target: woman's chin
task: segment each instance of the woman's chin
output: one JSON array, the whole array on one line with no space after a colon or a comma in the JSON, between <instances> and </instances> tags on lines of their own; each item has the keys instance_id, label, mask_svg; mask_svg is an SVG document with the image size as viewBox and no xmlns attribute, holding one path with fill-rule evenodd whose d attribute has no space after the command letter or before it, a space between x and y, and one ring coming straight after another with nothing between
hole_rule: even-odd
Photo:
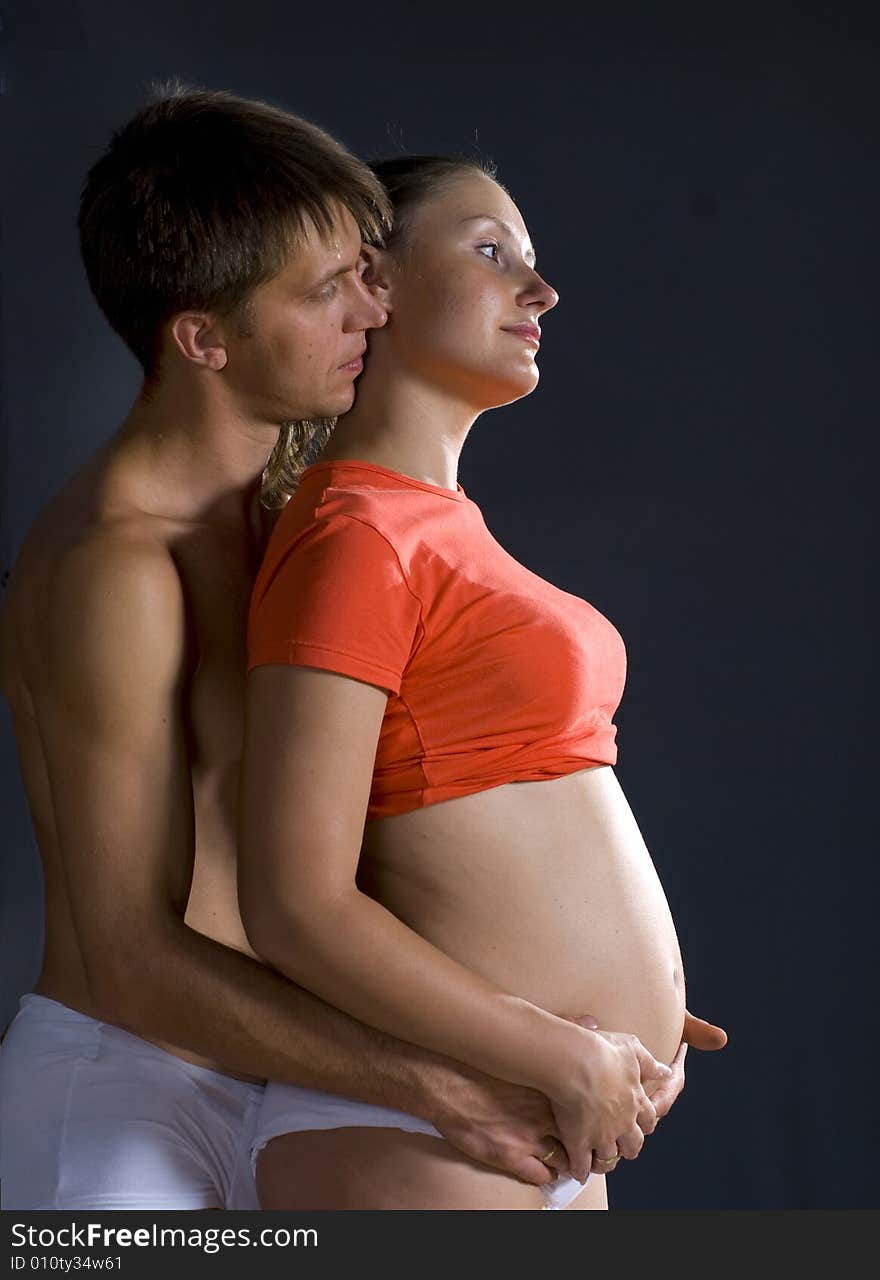
<instances>
[{"instance_id":1,"label":"woman's chin","mask_svg":"<svg viewBox=\"0 0 880 1280\"><path fill-rule=\"evenodd\" d=\"M484 408L502 407L526 396L532 392L538 384L539 376L537 366L533 364L530 370L518 374L502 381L496 381L489 390L492 397L491 402L486 404Z\"/></svg>"}]
</instances>

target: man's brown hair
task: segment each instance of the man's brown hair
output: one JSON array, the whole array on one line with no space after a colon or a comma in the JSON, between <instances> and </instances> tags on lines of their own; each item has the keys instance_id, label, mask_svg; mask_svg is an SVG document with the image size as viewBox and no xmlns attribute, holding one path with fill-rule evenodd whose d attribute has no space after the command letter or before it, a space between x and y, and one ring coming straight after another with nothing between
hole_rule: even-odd
<instances>
[{"instance_id":1,"label":"man's brown hair","mask_svg":"<svg viewBox=\"0 0 880 1280\"><path fill-rule=\"evenodd\" d=\"M365 240L381 243L390 225L388 200L381 184L365 165L317 126L266 103L239 98L227 92L188 88L177 83L156 87L157 98L115 132L105 152L89 171L81 198L78 223L82 256L91 289L107 320L138 359L149 383L158 373L161 327L172 315L191 308L233 315L238 311L247 330L247 302L255 287L280 272L312 223L324 235L332 228L335 201L349 209Z\"/></svg>"}]
</instances>

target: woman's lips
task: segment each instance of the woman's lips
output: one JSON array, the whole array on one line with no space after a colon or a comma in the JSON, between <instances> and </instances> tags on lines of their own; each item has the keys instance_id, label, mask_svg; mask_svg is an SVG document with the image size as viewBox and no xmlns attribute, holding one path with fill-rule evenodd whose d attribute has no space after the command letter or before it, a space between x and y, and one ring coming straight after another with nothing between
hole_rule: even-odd
<instances>
[{"instance_id":1,"label":"woman's lips","mask_svg":"<svg viewBox=\"0 0 880 1280\"><path fill-rule=\"evenodd\" d=\"M363 360L360 356L353 360L339 367L342 368L340 369L354 373L358 373L362 371L363 367Z\"/></svg>"},{"instance_id":2,"label":"woman's lips","mask_svg":"<svg viewBox=\"0 0 880 1280\"><path fill-rule=\"evenodd\" d=\"M536 326L528 324L514 326L505 328L504 331L511 333L521 338L537 349L540 345L540 331Z\"/></svg>"}]
</instances>

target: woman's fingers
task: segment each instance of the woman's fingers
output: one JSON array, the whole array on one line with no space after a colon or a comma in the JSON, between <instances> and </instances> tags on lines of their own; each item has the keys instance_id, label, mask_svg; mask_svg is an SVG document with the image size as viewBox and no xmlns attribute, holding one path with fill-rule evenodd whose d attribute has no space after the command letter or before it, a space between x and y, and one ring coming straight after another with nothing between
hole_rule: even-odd
<instances>
[{"instance_id":1,"label":"woman's fingers","mask_svg":"<svg viewBox=\"0 0 880 1280\"><path fill-rule=\"evenodd\" d=\"M637 1124L617 1138L616 1147L621 1158L628 1159L635 1159L640 1153L643 1147L645 1138L645 1133Z\"/></svg>"},{"instance_id":2,"label":"woman's fingers","mask_svg":"<svg viewBox=\"0 0 880 1280\"><path fill-rule=\"evenodd\" d=\"M562 1015L566 1021L570 1021L586 1029L597 1030L599 1026L597 1019L591 1015L580 1015L576 1016Z\"/></svg>"},{"instance_id":3,"label":"woman's fingers","mask_svg":"<svg viewBox=\"0 0 880 1280\"><path fill-rule=\"evenodd\" d=\"M617 1138L615 1146L593 1151L592 1173L609 1173L615 1169L620 1159L636 1159L641 1152L645 1142L645 1132L637 1124Z\"/></svg>"},{"instance_id":4,"label":"woman's fingers","mask_svg":"<svg viewBox=\"0 0 880 1280\"><path fill-rule=\"evenodd\" d=\"M632 1045L638 1062L641 1079L643 1083L647 1080L658 1080L662 1081L668 1078L671 1073L670 1067L655 1058L636 1037L632 1037Z\"/></svg>"},{"instance_id":5,"label":"woman's fingers","mask_svg":"<svg viewBox=\"0 0 880 1280\"><path fill-rule=\"evenodd\" d=\"M655 1109L657 1121L667 1114L683 1089L685 1082L685 1058L689 1047L683 1041L671 1064L671 1077L654 1088L648 1090L653 1105Z\"/></svg>"},{"instance_id":6,"label":"woman's fingers","mask_svg":"<svg viewBox=\"0 0 880 1280\"><path fill-rule=\"evenodd\" d=\"M645 1080L660 1082L671 1077L670 1067L655 1058L634 1035L601 1031L591 1034L585 1031L588 1064L592 1069L585 1081L580 1081L576 1070L568 1073L557 1098L552 1087L548 1094L559 1134L567 1150L572 1176L583 1183L590 1171L607 1172L615 1167L622 1154L615 1141L617 1133L628 1134L623 1148L628 1158L635 1158L641 1149L644 1133L652 1131L656 1124L656 1111L646 1091ZM642 1137L632 1133L632 1129L641 1129Z\"/></svg>"},{"instance_id":7,"label":"woman's fingers","mask_svg":"<svg viewBox=\"0 0 880 1280\"><path fill-rule=\"evenodd\" d=\"M568 1157L570 1175L580 1182L585 1182L593 1167L594 1151L589 1141L580 1140L576 1137L563 1140Z\"/></svg>"},{"instance_id":8,"label":"woman's fingers","mask_svg":"<svg viewBox=\"0 0 880 1280\"><path fill-rule=\"evenodd\" d=\"M658 1115L657 1109L652 1099L646 1095L638 1113L636 1120L636 1125L643 1135L647 1135L653 1133L657 1125Z\"/></svg>"}]
</instances>

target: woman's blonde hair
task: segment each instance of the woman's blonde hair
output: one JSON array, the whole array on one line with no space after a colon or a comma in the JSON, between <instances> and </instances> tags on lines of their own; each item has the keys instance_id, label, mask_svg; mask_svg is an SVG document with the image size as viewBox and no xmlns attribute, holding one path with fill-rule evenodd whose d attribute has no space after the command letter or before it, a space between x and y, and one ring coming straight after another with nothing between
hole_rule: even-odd
<instances>
[{"instance_id":1,"label":"woman's blonde hair","mask_svg":"<svg viewBox=\"0 0 880 1280\"><path fill-rule=\"evenodd\" d=\"M337 419L333 417L289 422L282 424L278 439L263 473L260 498L261 505L268 510L276 510L284 507L296 488L303 470L314 461L329 439Z\"/></svg>"}]
</instances>

